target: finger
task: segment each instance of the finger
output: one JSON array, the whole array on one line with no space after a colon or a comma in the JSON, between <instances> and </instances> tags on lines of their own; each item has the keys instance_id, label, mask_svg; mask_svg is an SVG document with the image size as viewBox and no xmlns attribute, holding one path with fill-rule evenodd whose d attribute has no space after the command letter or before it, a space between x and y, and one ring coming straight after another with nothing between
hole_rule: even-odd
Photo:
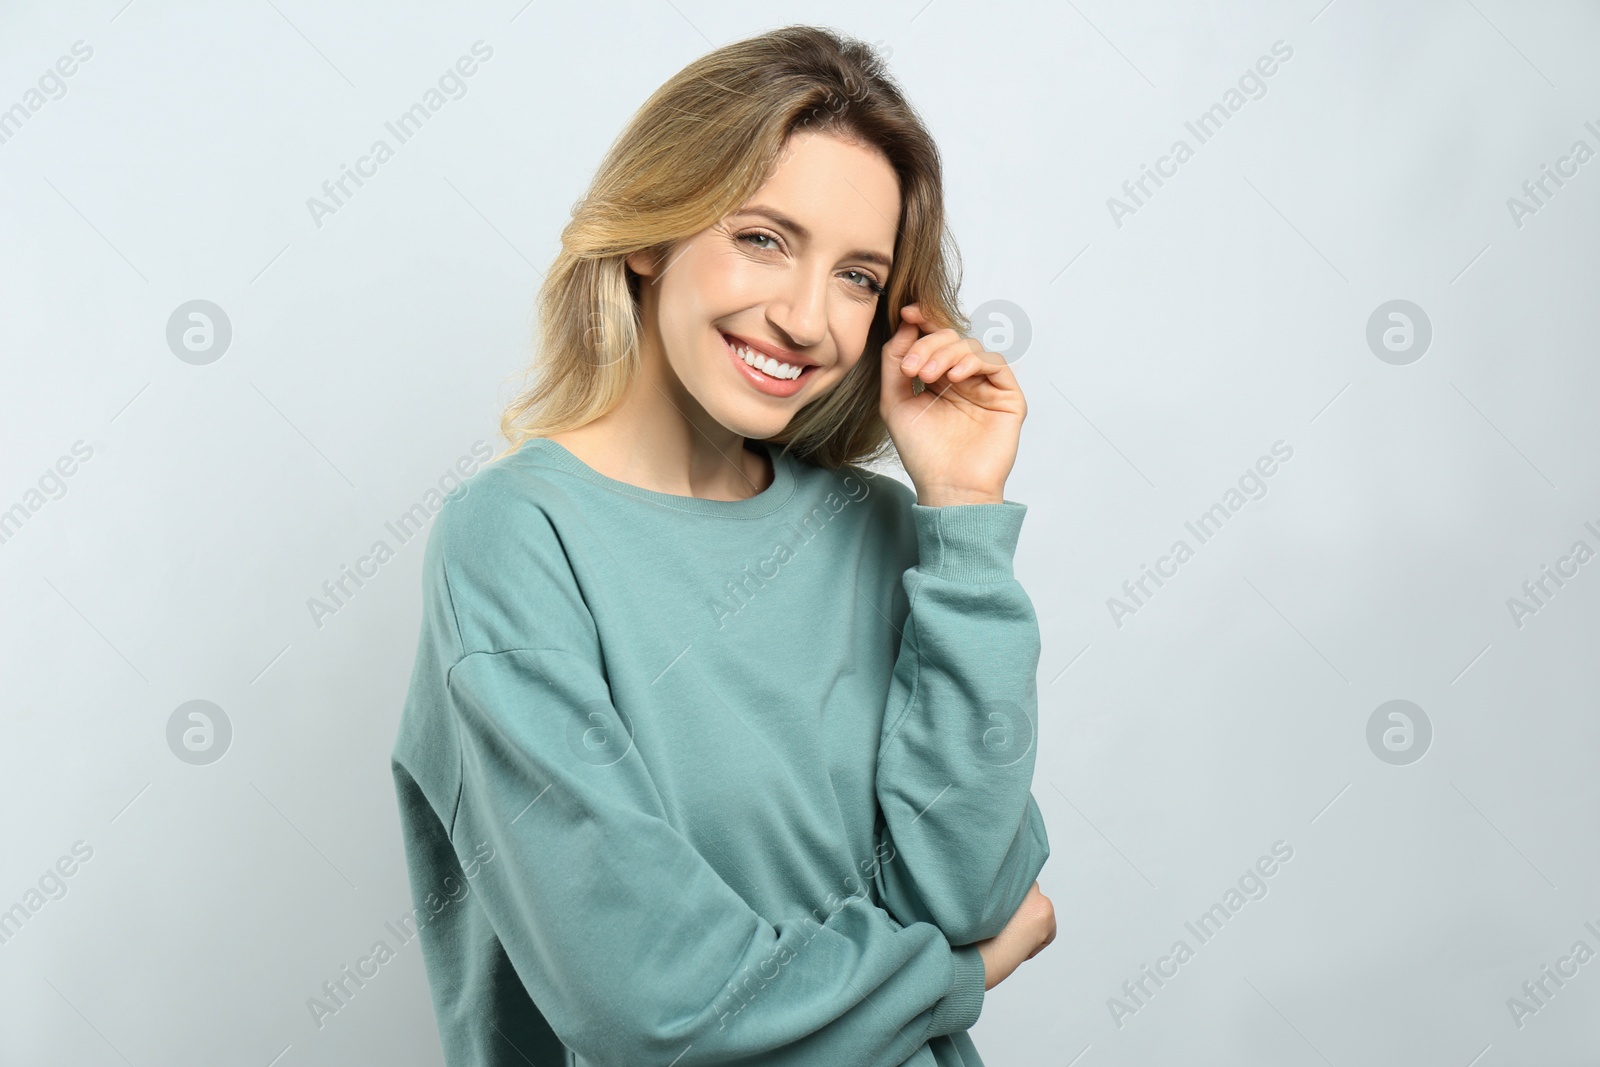
<instances>
[{"instance_id":1,"label":"finger","mask_svg":"<svg viewBox=\"0 0 1600 1067\"><path fill-rule=\"evenodd\" d=\"M911 303L901 308L899 315L900 320L896 325L896 334L908 324L917 328L914 337L919 337L929 331L926 314L919 304Z\"/></svg>"},{"instance_id":2,"label":"finger","mask_svg":"<svg viewBox=\"0 0 1600 1067\"><path fill-rule=\"evenodd\" d=\"M897 365L901 362L921 334L920 326L913 322L904 322L899 326L885 343L882 352L885 359L890 360Z\"/></svg>"},{"instance_id":3,"label":"finger","mask_svg":"<svg viewBox=\"0 0 1600 1067\"><path fill-rule=\"evenodd\" d=\"M925 382L931 382L939 377L950 363L971 350L961 335L952 330L946 329L925 336L914 343L902 361L902 371L909 376L922 377ZM947 352L953 346L960 346L957 351Z\"/></svg>"},{"instance_id":4,"label":"finger","mask_svg":"<svg viewBox=\"0 0 1600 1067\"><path fill-rule=\"evenodd\" d=\"M946 370L945 375L952 382L964 380L975 377L984 377L999 370L1000 365L988 361L985 357L988 353L974 353L960 358Z\"/></svg>"},{"instance_id":5,"label":"finger","mask_svg":"<svg viewBox=\"0 0 1600 1067\"><path fill-rule=\"evenodd\" d=\"M1021 391L1020 386L1011 367L1006 360L1004 355L993 351L985 351L983 354L987 362L993 366L984 369L984 373L989 376L994 385L1006 390Z\"/></svg>"},{"instance_id":6,"label":"finger","mask_svg":"<svg viewBox=\"0 0 1600 1067\"><path fill-rule=\"evenodd\" d=\"M1002 356L991 351L983 351L957 361L946 371L945 378L952 386L965 382L965 388L986 391L992 390L999 394L1022 393L1013 372Z\"/></svg>"},{"instance_id":7,"label":"finger","mask_svg":"<svg viewBox=\"0 0 1600 1067\"><path fill-rule=\"evenodd\" d=\"M940 377L959 360L982 349L982 342L950 332L953 336L936 345L930 345L923 359L919 361L914 358L918 353L916 344L905 361L905 372L922 378L924 382L931 383ZM923 342L931 342L939 333L923 338Z\"/></svg>"},{"instance_id":8,"label":"finger","mask_svg":"<svg viewBox=\"0 0 1600 1067\"><path fill-rule=\"evenodd\" d=\"M898 406L916 400L916 378L904 371L903 358L919 332L917 325L907 323L884 344L882 362L880 366L880 404Z\"/></svg>"}]
</instances>

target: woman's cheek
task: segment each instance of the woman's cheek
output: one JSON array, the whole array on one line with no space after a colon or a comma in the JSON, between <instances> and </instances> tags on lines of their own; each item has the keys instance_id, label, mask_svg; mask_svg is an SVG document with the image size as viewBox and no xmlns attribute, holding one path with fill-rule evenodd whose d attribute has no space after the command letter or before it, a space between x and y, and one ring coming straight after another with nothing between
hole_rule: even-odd
<instances>
[{"instance_id":1,"label":"woman's cheek","mask_svg":"<svg viewBox=\"0 0 1600 1067\"><path fill-rule=\"evenodd\" d=\"M770 288L771 271L762 272L756 265L734 259L721 264L712 280L715 294L724 302L731 302L740 307L761 303L769 295L766 290Z\"/></svg>"}]
</instances>

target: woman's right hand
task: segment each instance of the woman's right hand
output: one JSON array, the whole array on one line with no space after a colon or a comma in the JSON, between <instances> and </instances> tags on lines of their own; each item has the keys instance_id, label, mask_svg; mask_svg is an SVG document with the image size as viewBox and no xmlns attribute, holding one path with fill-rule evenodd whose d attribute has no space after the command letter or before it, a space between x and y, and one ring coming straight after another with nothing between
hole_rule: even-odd
<instances>
[{"instance_id":1,"label":"woman's right hand","mask_svg":"<svg viewBox=\"0 0 1600 1067\"><path fill-rule=\"evenodd\" d=\"M1054 940L1056 925L1052 902L1039 890L1038 883L1034 882L1024 900L1002 931L993 937L974 943L983 959L985 968L985 991L991 989L1007 977L1023 962L1031 958Z\"/></svg>"}]
</instances>

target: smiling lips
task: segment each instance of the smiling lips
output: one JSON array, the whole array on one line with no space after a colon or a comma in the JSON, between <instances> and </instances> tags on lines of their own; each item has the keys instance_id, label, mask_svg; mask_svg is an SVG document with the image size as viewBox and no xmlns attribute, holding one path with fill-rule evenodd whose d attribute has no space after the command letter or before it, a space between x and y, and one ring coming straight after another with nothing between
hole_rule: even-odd
<instances>
[{"instance_id":1,"label":"smiling lips","mask_svg":"<svg viewBox=\"0 0 1600 1067\"><path fill-rule=\"evenodd\" d=\"M785 365L795 371L802 371L808 367L817 365L816 361L773 344L736 335L723 333L724 338L736 352L749 361L748 356L758 357L755 366L768 370L767 361L772 361L771 370L775 372ZM785 378L794 376L789 370L774 375Z\"/></svg>"},{"instance_id":2,"label":"smiling lips","mask_svg":"<svg viewBox=\"0 0 1600 1067\"><path fill-rule=\"evenodd\" d=\"M809 358L770 344L723 333L722 338L731 358L757 388L770 395L785 397L794 395L800 388L802 379L817 369L817 364Z\"/></svg>"}]
</instances>

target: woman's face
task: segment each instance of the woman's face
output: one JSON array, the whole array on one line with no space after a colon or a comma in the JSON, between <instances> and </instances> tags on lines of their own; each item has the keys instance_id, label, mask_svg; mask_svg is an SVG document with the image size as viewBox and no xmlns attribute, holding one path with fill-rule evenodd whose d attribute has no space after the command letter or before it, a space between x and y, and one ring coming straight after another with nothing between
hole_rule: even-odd
<instances>
[{"instance_id":1,"label":"woman's face","mask_svg":"<svg viewBox=\"0 0 1600 1067\"><path fill-rule=\"evenodd\" d=\"M802 406L832 391L861 358L880 299L877 289L887 284L901 209L897 176L879 150L810 131L793 134L773 173L740 210L676 245L655 265L642 253L629 258L629 266L643 276L642 309L647 334L654 334L667 363L666 378L675 404L696 403L711 419L741 436L762 439L780 433ZM761 367L751 366L736 345L753 350Z\"/></svg>"}]
</instances>

